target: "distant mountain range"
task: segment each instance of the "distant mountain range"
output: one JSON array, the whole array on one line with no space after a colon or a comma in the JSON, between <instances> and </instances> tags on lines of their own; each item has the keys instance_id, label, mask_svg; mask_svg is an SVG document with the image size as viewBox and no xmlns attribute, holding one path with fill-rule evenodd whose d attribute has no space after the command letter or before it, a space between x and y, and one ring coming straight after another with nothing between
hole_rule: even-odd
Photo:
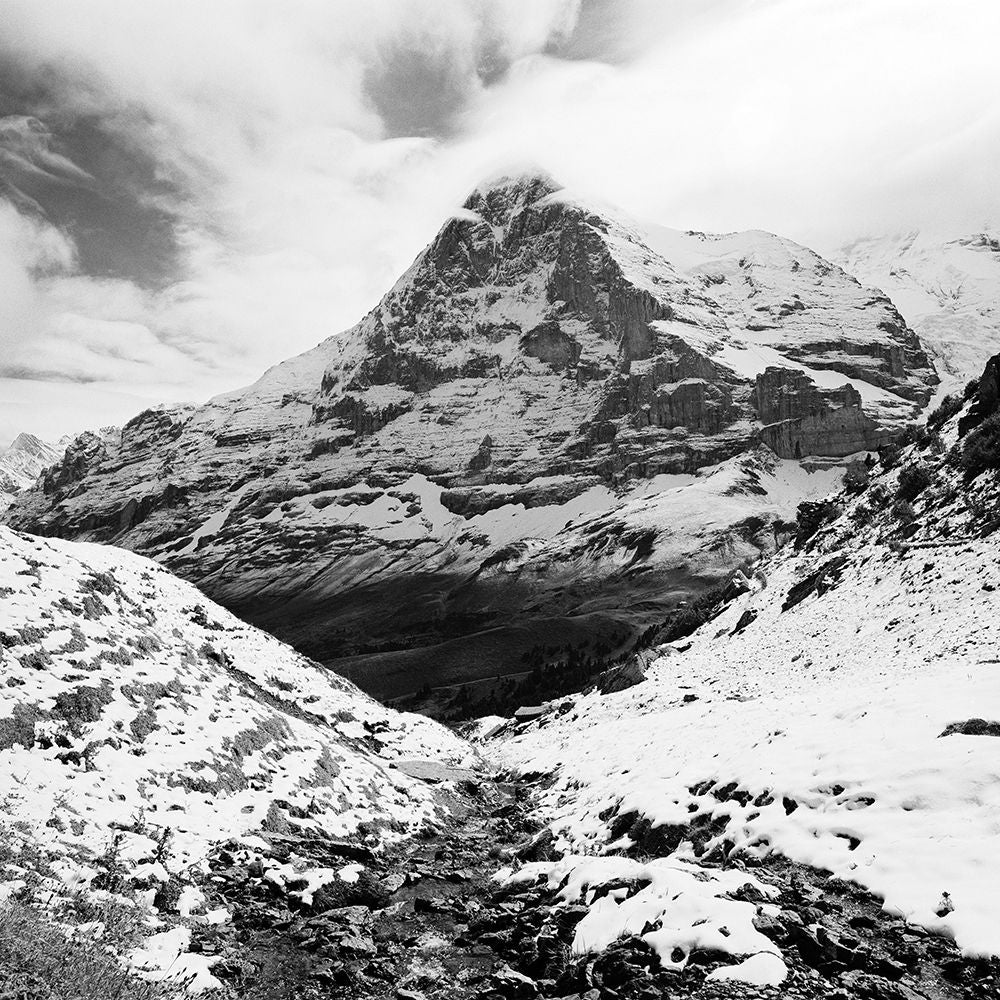
<instances>
[{"instance_id":1,"label":"distant mountain range","mask_svg":"<svg viewBox=\"0 0 1000 1000\"><path fill-rule=\"evenodd\" d=\"M32 485L42 471L59 459L69 439L65 439L58 444L52 445L31 434L21 432L9 446L0 450L0 511L6 510L16 494Z\"/></svg>"}]
</instances>

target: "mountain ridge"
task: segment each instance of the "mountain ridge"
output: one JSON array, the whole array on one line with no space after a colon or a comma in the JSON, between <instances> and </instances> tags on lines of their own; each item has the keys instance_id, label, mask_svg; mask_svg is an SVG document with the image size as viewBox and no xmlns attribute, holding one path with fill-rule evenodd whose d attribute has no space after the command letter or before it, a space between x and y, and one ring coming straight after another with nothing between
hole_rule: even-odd
<instances>
[{"instance_id":1,"label":"mountain ridge","mask_svg":"<svg viewBox=\"0 0 1000 1000\"><path fill-rule=\"evenodd\" d=\"M795 504L720 521L705 544L718 555L693 573L670 562L678 554L668 545L659 557L656 526L637 533L620 517L595 526L585 515L625 507L659 477L685 477L686 485L763 445L783 462L819 456L809 467L830 467L886 443L917 414L932 393L937 379L918 340L890 301L804 248L762 232L719 237L649 230L581 203L546 177L500 180L475 191L383 298L355 327L270 370L252 386L216 397L204 406L145 411L124 426L119 443L83 438L71 446L61 467L14 505L8 520L22 530L119 543L153 555L227 605L328 663L363 654L363 646L402 652L504 626L514 615L554 624L563 641L575 642L592 624L608 643L625 642L666 612L661 593L684 599L669 578L687 577L694 590L723 577L752 552L775 544L774 525L791 516ZM573 622L593 604L566 600L555 537L586 555L575 567L587 588L607 582L596 623ZM829 488L804 476L804 491ZM388 619L409 604L397 628Z\"/></svg>"}]
</instances>

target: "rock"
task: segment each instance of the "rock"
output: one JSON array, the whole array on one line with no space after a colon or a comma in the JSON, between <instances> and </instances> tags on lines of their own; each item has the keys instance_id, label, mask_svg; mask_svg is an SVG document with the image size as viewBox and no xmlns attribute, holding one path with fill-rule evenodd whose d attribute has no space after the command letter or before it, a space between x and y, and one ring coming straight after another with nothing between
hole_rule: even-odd
<instances>
[{"instance_id":1,"label":"rock","mask_svg":"<svg viewBox=\"0 0 1000 1000\"><path fill-rule=\"evenodd\" d=\"M656 654L651 651L643 651L633 655L626 663L615 666L601 673L598 677L596 684L599 691L605 695L622 691L641 683L645 680L647 667Z\"/></svg>"},{"instance_id":2,"label":"rock","mask_svg":"<svg viewBox=\"0 0 1000 1000\"><path fill-rule=\"evenodd\" d=\"M963 437L971 430L980 424L1000 409L1000 354L992 357L987 363L977 386L972 405L966 415L959 419L958 430L959 436Z\"/></svg>"},{"instance_id":3,"label":"rock","mask_svg":"<svg viewBox=\"0 0 1000 1000\"><path fill-rule=\"evenodd\" d=\"M838 582L840 574L847 563L847 555L839 555L821 565L817 570L809 574L790 589L782 607L783 612L791 609L813 593L822 594L828 590Z\"/></svg>"},{"instance_id":4,"label":"rock","mask_svg":"<svg viewBox=\"0 0 1000 1000\"><path fill-rule=\"evenodd\" d=\"M747 609L740 617L731 634L736 635L745 629L757 619L759 612L754 609Z\"/></svg>"},{"instance_id":5,"label":"rock","mask_svg":"<svg viewBox=\"0 0 1000 1000\"><path fill-rule=\"evenodd\" d=\"M481 775L473 769L448 766L433 761L423 760L404 760L395 762L394 766L399 770L408 775L434 784L444 782L470 782L474 784L478 783Z\"/></svg>"},{"instance_id":6,"label":"rock","mask_svg":"<svg viewBox=\"0 0 1000 1000\"><path fill-rule=\"evenodd\" d=\"M782 458L803 458L810 455L844 456L867 450L874 450L891 439L891 432L879 428L875 421L863 411L860 394L848 383L837 389L820 389L806 373L786 368L769 367L756 379L755 400L759 417L765 425L761 431L761 438Z\"/></svg>"},{"instance_id":7,"label":"rock","mask_svg":"<svg viewBox=\"0 0 1000 1000\"><path fill-rule=\"evenodd\" d=\"M365 925L371 922L372 916L372 909L362 905L351 905L342 907L331 908L322 912L320 916L328 920L348 925Z\"/></svg>"},{"instance_id":8,"label":"rock","mask_svg":"<svg viewBox=\"0 0 1000 1000\"><path fill-rule=\"evenodd\" d=\"M785 925L775 916L759 911L753 919L753 926L761 933L775 941L783 941L786 935Z\"/></svg>"},{"instance_id":9,"label":"rock","mask_svg":"<svg viewBox=\"0 0 1000 1000\"><path fill-rule=\"evenodd\" d=\"M310 910L314 913L325 914L331 911L341 911L359 906L376 909L386 906L390 901L390 895L385 886L367 871L362 871L355 882L348 882L338 879L320 886L313 894Z\"/></svg>"},{"instance_id":10,"label":"rock","mask_svg":"<svg viewBox=\"0 0 1000 1000\"><path fill-rule=\"evenodd\" d=\"M339 942L339 948L343 951L355 956L372 956L376 954L377 950L376 946L371 937L364 935L360 935L351 933L343 936Z\"/></svg>"},{"instance_id":11,"label":"rock","mask_svg":"<svg viewBox=\"0 0 1000 1000\"><path fill-rule=\"evenodd\" d=\"M551 710L550 706L543 705L541 706L524 706L517 709L514 714L515 723L522 724L536 720L548 714Z\"/></svg>"},{"instance_id":12,"label":"rock","mask_svg":"<svg viewBox=\"0 0 1000 1000\"><path fill-rule=\"evenodd\" d=\"M555 857L554 846L554 837L551 829L546 827L529 840L515 849L515 857L524 862L551 860Z\"/></svg>"},{"instance_id":13,"label":"rock","mask_svg":"<svg viewBox=\"0 0 1000 1000\"><path fill-rule=\"evenodd\" d=\"M986 720L978 718L973 718L961 722L951 723L939 734L939 738L957 734L969 736L987 736L1000 737L1000 722Z\"/></svg>"},{"instance_id":14,"label":"rock","mask_svg":"<svg viewBox=\"0 0 1000 1000\"><path fill-rule=\"evenodd\" d=\"M538 987L534 980L525 975L514 970L507 966L503 966L492 975L491 982L501 997L507 1000L531 1000L538 995Z\"/></svg>"},{"instance_id":15,"label":"rock","mask_svg":"<svg viewBox=\"0 0 1000 1000\"><path fill-rule=\"evenodd\" d=\"M185 885L175 876L171 876L167 881L160 883L156 890L153 900L153 904L161 913L176 913L178 909L178 904Z\"/></svg>"}]
</instances>

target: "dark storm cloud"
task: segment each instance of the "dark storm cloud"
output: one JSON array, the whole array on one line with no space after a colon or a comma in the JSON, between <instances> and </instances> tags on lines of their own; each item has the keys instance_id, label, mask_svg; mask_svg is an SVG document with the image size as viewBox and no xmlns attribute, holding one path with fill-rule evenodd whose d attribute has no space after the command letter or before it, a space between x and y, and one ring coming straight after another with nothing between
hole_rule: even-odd
<instances>
[{"instance_id":1,"label":"dark storm cloud","mask_svg":"<svg viewBox=\"0 0 1000 1000\"><path fill-rule=\"evenodd\" d=\"M372 67L365 74L365 93L382 121L387 138L414 136L447 136L452 130L456 117L464 107L474 85L466 68L432 53L408 50L400 47L387 53L378 66Z\"/></svg>"},{"instance_id":2,"label":"dark storm cloud","mask_svg":"<svg viewBox=\"0 0 1000 1000\"><path fill-rule=\"evenodd\" d=\"M176 235L177 215L164 207L183 203L183 191L163 178L154 157L134 139L152 126L139 109L114 109L112 113L83 113L60 98L68 83L50 66L37 73L8 64L0 65L0 190L19 207L42 214L50 223L67 233L75 243L79 268L89 275L130 279L145 287L161 287L179 276L181 259ZM133 118L127 131L122 129L122 115Z\"/></svg>"}]
</instances>

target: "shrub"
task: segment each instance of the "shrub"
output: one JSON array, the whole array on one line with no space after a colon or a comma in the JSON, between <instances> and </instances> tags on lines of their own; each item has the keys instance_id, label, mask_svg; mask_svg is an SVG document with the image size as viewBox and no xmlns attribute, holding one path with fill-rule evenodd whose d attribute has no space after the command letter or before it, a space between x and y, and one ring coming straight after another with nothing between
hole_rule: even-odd
<instances>
[{"instance_id":1,"label":"shrub","mask_svg":"<svg viewBox=\"0 0 1000 1000\"><path fill-rule=\"evenodd\" d=\"M898 462L901 455L901 448L897 445L892 443L879 447L878 454L880 463L883 469L887 471L893 469Z\"/></svg>"},{"instance_id":2,"label":"shrub","mask_svg":"<svg viewBox=\"0 0 1000 1000\"><path fill-rule=\"evenodd\" d=\"M883 483L878 483L870 488L868 495L868 500L872 506L873 510L881 509L887 504L889 497L888 491L886 487Z\"/></svg>"},{"instance_id":3,"label":"shrub","mask_svg":"<svg viewBox=\"0 0 1000 1000\"><path fill-rule=\"evenodd\" d=\"M963 394L963 399L967 401L977 394L979 389L980 381L978 378L974 378L966 384Z\"/></svg>"},{"instance_id":4,"label":"shrub","mask_svg":"<svg viewBox=\"0 0 1000 1000\"><path fill-rule=\"evenodd\" d=\"M807 542L825 525L839 517L842 512L842 507L831 501L825 501L811 502L807 501L800 504L797 509L797 522L795 542L795 547L800 548Z\"/></svg>"},{"instance_id":5,"label":"shrub","mask_svg":"<svg viewBox=\"0 0 1000 1000\"><path fill-rule=\"evenodd\" d=\"M162 1000L180 995L176 989L143 981L129 974L95 942L78 936L69 938L58 928L49 923L32 907L13 901L0 905L0 988L3 996L26 997L36 1000Z\"/></svg>"},{"instance_id":6,"label":"shrub","mask_svg":"<svg viewBox=\"0 0 1000 1000\"><path fill-rule=\"evenodd\" d=\"M849 493L858 494L864 491L869 485L869 472L867 467L863 462L857 461L850 464L846 469L843 480L843 488Z\"/></svg>"},{"instance_id":7,"label":"shrub","mask_svg":"<svg viewBox=\"0 0 1000 1000\"><path fill-rule=\"evenodd\" d=\"M856 506L851 515L852 521L856 527L860 528L871 524L874 519L873 511L866 505L862 503Z\"/></svg>"},{"instance_id":8,"label":"shrub","mask_svg":"<svg viewBox=\"0 0 1000 1000\"><path fill-rule=\"evenodd\" d=\"M961 458L961 464L967 479L971 480L990 468L1000 468L1000 413L991 416L969 433L964 443Z\"/></svg>"},{"instance_id":9,"label":"shrub","mask_svg":"<svg viewBox=\"0 0 1000 1000\"><path fill-rule=\"evenodd\" d=\"M931 412L927 419L927 427L932 430L939 428L962 409L963 405L963 400L956 396L946 395L937 408Z\"/></svg>"},{"instance_id":10,"label":"shrub","mask_svg":"<svg viewBox=\"0 0 1000 1000\"><path fill-rule=\"evenodd\" d=\"M655 642L671 642L684 638L692 633L721 610L720 605L727 597L728 584L720 584L701 594L689 605L677 608L663 624L655 638Z\"/></svg>"},{"instance_id":11,"label":"shrub","mask_svg":"<svg viewBox=\"0 0 1000 1000\"><path fill-rule=\"evenodd\" d=\"M934 474L928 466L922 463L915 463L905 467L900 471L897 484L897 500L908 502L914 499L934 482Z\"/></svg>"},{"instance_id":12,"label":"shrub","mask_svg":"<svg viewBox=\"0 0 1000 1000\"><path fill-rule=\"evenodd\" d=\"M903 525L911 524L916 518L916 513L912 505L904 499L895 504L892 510L893 516Z\"/></svg>"}]
</instances>

